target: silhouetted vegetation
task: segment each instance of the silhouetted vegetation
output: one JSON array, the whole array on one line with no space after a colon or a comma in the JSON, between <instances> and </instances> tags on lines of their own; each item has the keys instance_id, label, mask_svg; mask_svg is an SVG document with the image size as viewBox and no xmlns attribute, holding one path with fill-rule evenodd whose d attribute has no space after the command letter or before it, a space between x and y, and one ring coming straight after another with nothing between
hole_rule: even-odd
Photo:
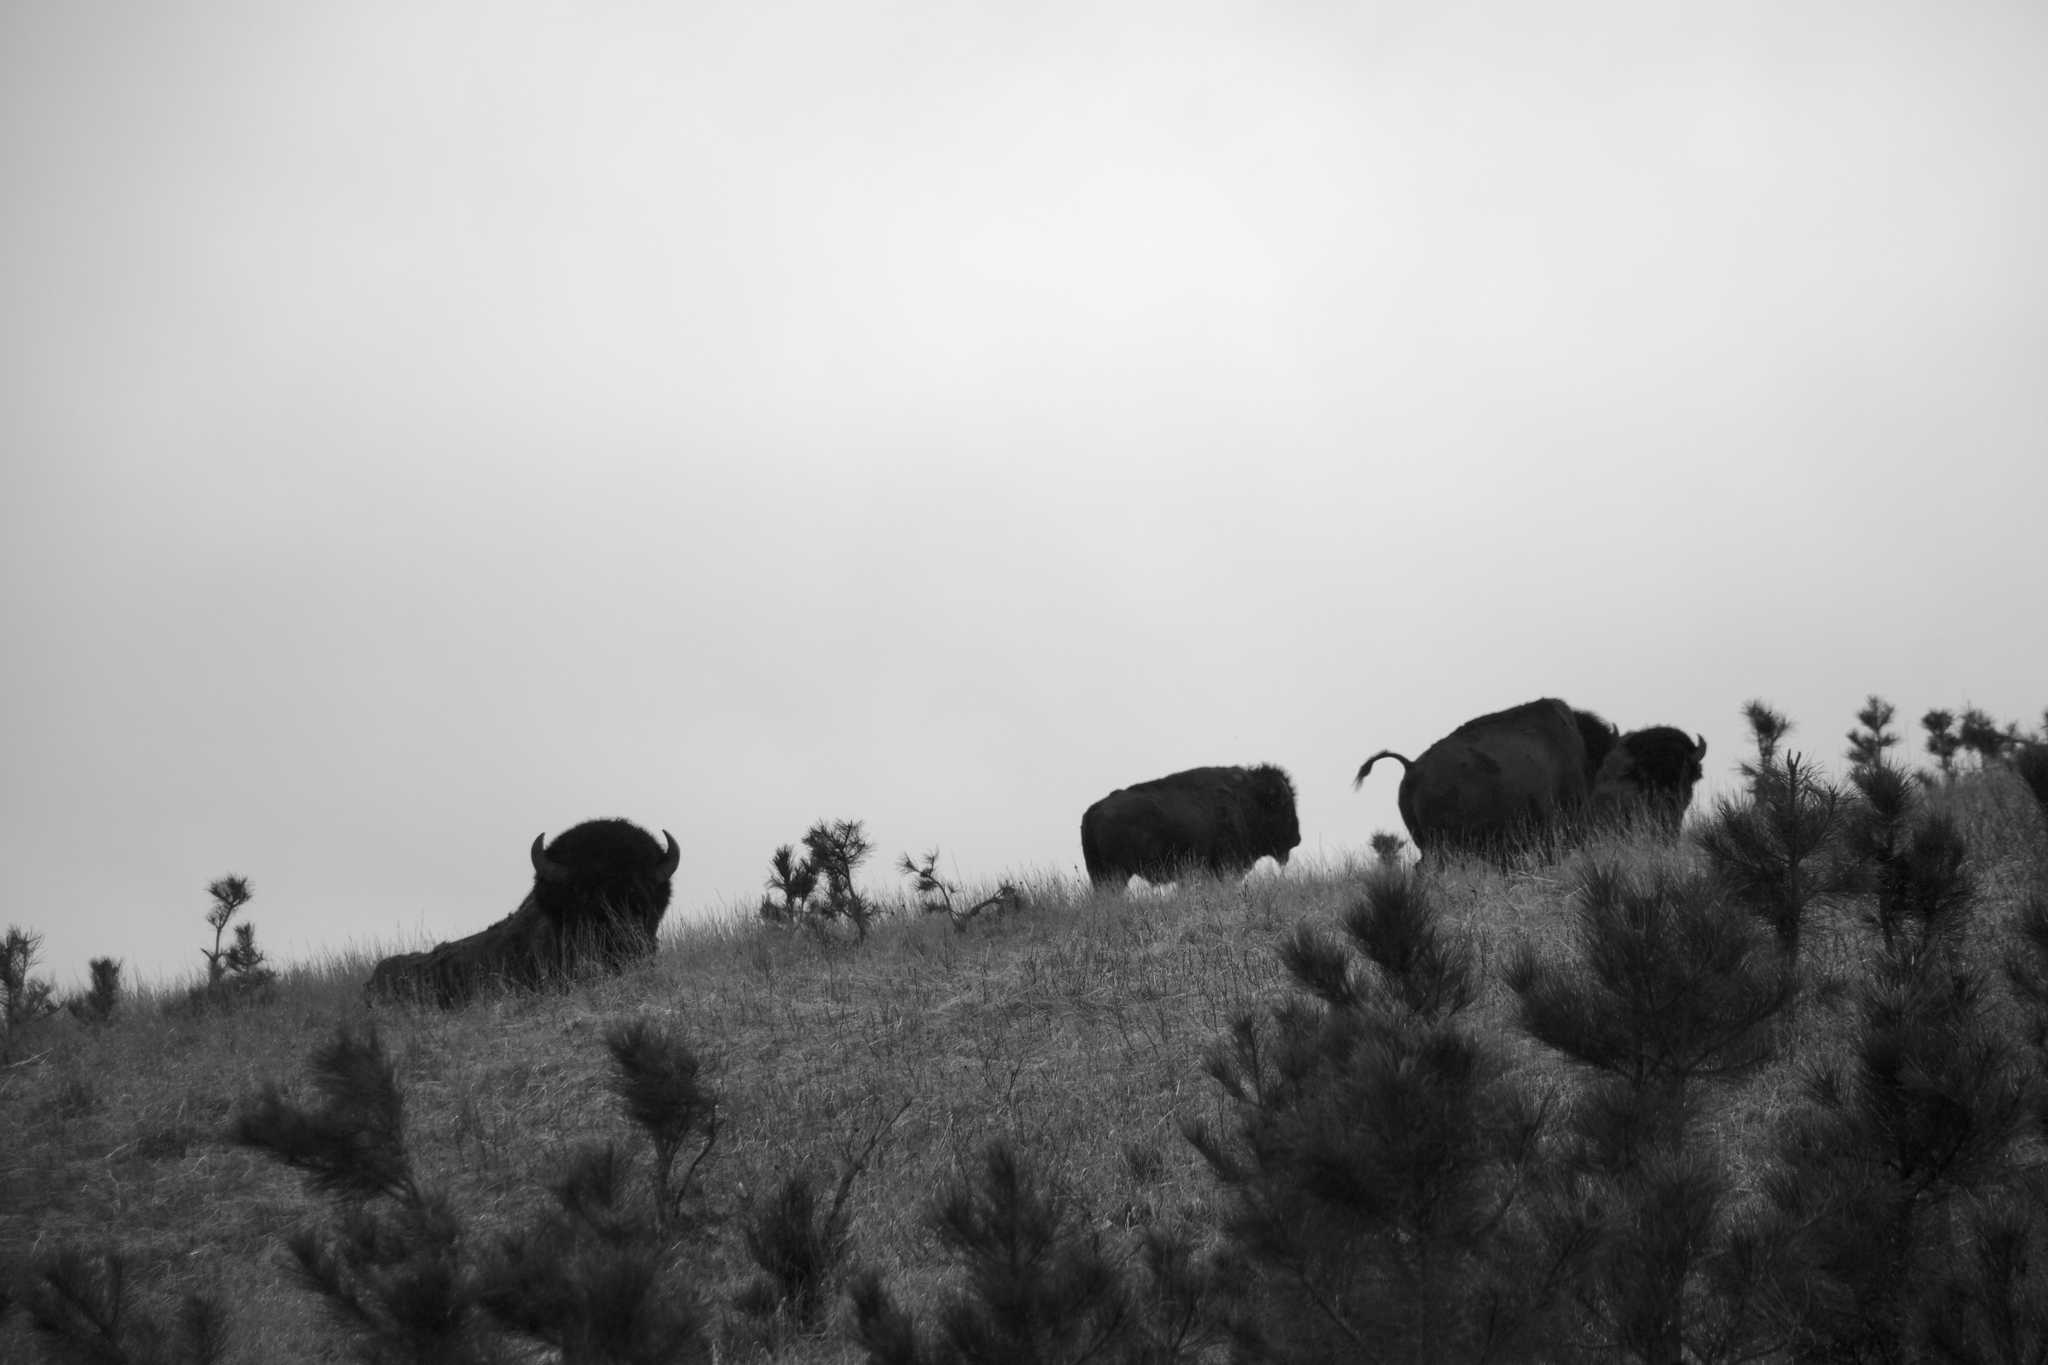
<instances>
[{"instance_id":1,"label":"silhouetted vegetation","mask_svg":"<svg viewBox=\"0 0 2048 1365\"><path fill-rule=\"evenodd\" d=\"M71 1365L212 1365L224 1359L228 1342L225 1314L218 1300L209 1295L187 1294L172 1312L166 1313L135 1290L129 1279L127 1258L115 1253L93 1256L67 1248L41 1258L22 1286L21 1301L50 1360Z\"/></svg>"},{"instance_id":2,"label":"silhouetted vegetation","mask_svg":"<svg viewBox=\"0 0 2048 1365\"><path fill-rule=\"evenodd\" d=\"M781 845L771 858L771 874L767 882L769 890L757 909L762 920L784 926L801 924L816 931L839 921L853 925L857 938L864 941L879 909L853 886L854 871L874 850L860 821L842 820L815 823L802 839L807 854L799 860L792 845Z\"/></svg>"},{"instance_id":3,"label":"silhouetted vegetation","mask_svg":"<svg viewBox=\"0 0 2048 1365\"><path fill-rule=\"evenodd\" d=\"M913 1315L894 1302L878 1275L862 1275L851 1288L855 1334L871 1365L1000 1365L1004 1363L1163 1365L1196 1359L1212 1339L1217 1281L1198 1267L1186 1243L1157 1230L1148 1231L1137 1270L1116 1256L1091 1226L1088 1212L1071 1194L1040 1174L1007 1143L989 1145L975 1178L957 1178L934 1202L926 1222L963 1272L964 1286L948 1295L936 1314L936 1330L921 1330Z\"/></svg>"},{"instance_id":4,"label":"silhouetted vegetation","mask_svg":"<svg viewBox=\"0 0 2048 1365\"><path fill-rule=\"evenodd\" d=\"M674 1179L675 1160L687 1141L715 1133L716 1100L700 1085L698 1060L677 1038L644 1020L607 1030L616 1090L628 1116L648 1134L655 1156L646 1194L635 1198L631 1157L611 1143L578 1151L549 1191L553 1205L483 1250L443 1195L418 1181L405 1143L403 1099L392 1064L376 1036L342 1032L311 1059L311 1079L319 1101L306 1107L268 1085L237 1119L234 1136L305 1173L312 1187L338 1201L334 1219L293 1233L288 1243L304 1282L319 1293L363 1360L481 1362L521 1358L501 1341L507 1333L549 1345L566 1362L657 1362L709 1359L708 1318L699 1298L681 1280L670 1230L689 1175Z\"/></svg>"},{"instance_id":5,"label":"silhouetted vegetation","mask_svg":"<svg viewBox=\"0 0 2048 1365\"><path fill-rule=\"evenodd\" d=\"M0 1041L0 1061L11 1058L16 1039L27 1026L54 1013L57 1007L52 998L53 988L47 980L33 976L42 935L10 925L0 943L0 1023L4 1023L5 1035Z\"/></svg>"},{"instance_id":6,"label":"silhouetted vegetation","mask_svg":"<svg viewBox=\"0 0 2048 1365\"><path fill-rule=\"evenodd\" d=\"M207 961L207 981L187 992L187 1004L196 1007L227 1007L271 999L276 974L266 965L266 956L255 944L255 925L246 919L233 925L233 941L225 941L226 929L254 896L246 878L230 875L211 882L206 889L214 901L204 917L214 932L213 947L200 950Z\"/></svg>"},{"instance_id":7,"label":"silhouetted vegetation","mask_svg":"<svg viewBox=\"0 0 2048 1365\"><path fill-rule=\"evenodd\" d=\"M90 983L87 990L66 1000L65 1007L73 1017L90 1024L107 1022L121 1001L121 963L111 958L94 958L89 963Z\"/></svg>"}]
</instances>

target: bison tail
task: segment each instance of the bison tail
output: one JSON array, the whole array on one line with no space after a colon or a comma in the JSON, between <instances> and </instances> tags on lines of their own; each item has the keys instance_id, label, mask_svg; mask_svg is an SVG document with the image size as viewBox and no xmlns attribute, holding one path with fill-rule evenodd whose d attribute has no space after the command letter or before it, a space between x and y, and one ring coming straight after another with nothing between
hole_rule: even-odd
<instances>
[{"instance_id":1,"label":"bison tail","mask_svg":"<svg viewBox=\"0 0 2048 1365\"><path fill-rule=\"evenodd\" d=\"M1388 750L1382 750L1367 759L1359 769L1354 779L1354 790L1359 790L1374 764L1383 758L1390 758L1400 762L1405 769L1410 766L1410 760L1401 754Z\"/></svg>"}]
</instances>

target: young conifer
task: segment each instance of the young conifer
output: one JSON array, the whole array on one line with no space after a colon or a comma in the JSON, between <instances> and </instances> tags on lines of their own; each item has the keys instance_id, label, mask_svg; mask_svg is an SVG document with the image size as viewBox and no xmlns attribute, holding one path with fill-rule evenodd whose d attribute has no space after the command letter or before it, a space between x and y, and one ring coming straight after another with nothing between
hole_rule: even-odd
<instances>
[{"instance_id":1,"label":"young conifer","mask_svg":"<svg viewBox=\"0 0 2048 1365\"><path fill-rule=\"evenodd\" d=\"M895 1302L876 1273L858 1275L850 1288L857 1338L871 1365L1171 1365L1197 1360L1213 1339L1207 1325L1218 1283L1200 1267L1184 1240L1156 1231L1144 1238L1141 1278L1109 1250L1073 1197L1043 1178L1005 1142L988 1146L979 1173L949 1184L927 1216L934 1233L964 1271L965 1285L942 1302L935 1332L921 1331L913 1316Z\"/></svg>"},{"instance_id":2,"label":"young conifer","mask_svg":"<svg viewBox=\"0 0 2048 1365\"><path fill-rule=\"evenodd\" d=\"M195 1293L184 1296L174 1314L166 1315L141 1300L129 1280L126 1258L114 1253L93 1257L69 1248L41 1259L28 1279L22 1297L37 1333L55 1361L91 1362L95 1365L215 1365L226 1358L228 1339L225 1313L216 1299Z\"/></svg>"},{"instance_id":3,"label":"young conifer","mask_svg":"<svg viewBox=\"0 0 2048 1365\"><path fill-rule=\"evenodd\" d=\"M1765 1268L1765 1280L1781 1287L1765 1304L1767 1322L1796 1358L1907 1361L1964 1343L1964 1359L2002 1358L1998 1341L2014 1323L1983 1325L2000 1311L1998 1283L1973 1278L1980 1251L2023 1240L2039 1247L2044 1224L2022 1157L2037 1132L2041 1090L2039 1073L2015 1048L1988 1007L1983 981L1963 951L1962 922L1975 905L1960 838L1940 821L1924 816L1902 841L1906 856L1878 874L1879 896L1893 899L1869 975L1857 988L1857 1034L1845 1061L1819 1067L1810 1083L1811 1106L1781 1130L1776 1171L1765 1182L1770 1210L1746 1236L1740 1255ZM2037 1300L2029 1332L2048 1322ZM2012 1210L2031 1211L2018 1227L2005 1215Z\"/></svg>"},{"instance_id":4,"label":"young conifer","mask_svg":"<svg viewBox=\"0 0 2048 1365\"><path fill-rule=\"evenodd\" d=\"M1511 1357L1543 1338L1542 1325L1555 1309L1559 1259L1542 1246L1521 1202L1534 1174L1544 1117L1493 1040L1462 1018L1477 989L1470 946L1441 927L1417 874L1381 871L1345 920L1346 944L1301 930L1282 956L1304 996L1238 1020L1207 1061L1236 1114L1231 1132L1195 1124L1187 1134L1228 1196L1223 1231L1241 1295L1233 1323L1242 1350L1257 1359L1303 1362L1358 1358L1428 1361Z\"/></svg>"},{"instance_id":5,"label":"young conifer","mask_svg":"<svg viewBox=\"0 0 2048 1365\"><path fill-rule=\"evenodd\" d=\"M1772 1026L1793 996L1795 978L1756 920L1739 912L1708 879L1660 873L1644 881L1596 864L1580 875L1578 952L1553 962L1526 948L1510 963L1504 979L1519 998L1522 1024L1539 1040L1606 1077L1587 1086L1570 1113L1571 1141L1548 1189L1543 1223L1562 1261L1577 1261L1582 1334L1627 1357L1656 1363L1736 1358L1745 1342L1710 1283L1729 1280L1719 1260L1726 1241L1726 1178L1694 1133L1699 1083L1741 1075L1773 1052Z\"/></svg>"},{"instance_id":6,"label":"young conifer","mask_svg":"<svg viewBox=\"0 0 2048 1365\"><path fill-rule=\"evenodd\" d=\"M120 1000L120 961L109 958L96 958L89 961L90 983L88 990L66 1001L66 1008L74 1017L85 1023L103 1023L111 1018Z\"/></svg>"},{"instance_id":7,"label":"young conifer","mask_svg":"<svg viewBox=\"0 0 2048 1365\"><path fill-rule=\"evenodd\" d=\"M1847 797L1796 753L1777 759L1759 733L1759 763L1743 768L1752 780L1748 799L1721 798L1699 829L1698 840L1715 880L1729 897L1769 924L1789 957L1797 960L1808 906L1819 896L1847 889L1853 882L1846 876L1838 846L1849 816Z\"/></svg>"}]
</instances>

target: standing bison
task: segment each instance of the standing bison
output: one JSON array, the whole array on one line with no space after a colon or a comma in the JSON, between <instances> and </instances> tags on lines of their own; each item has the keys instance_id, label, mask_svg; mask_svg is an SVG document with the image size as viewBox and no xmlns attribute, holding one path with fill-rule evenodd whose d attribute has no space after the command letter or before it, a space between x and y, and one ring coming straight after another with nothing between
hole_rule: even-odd
<instances>
[{"instance_id":1,"label":"standing bison","mask_svg":"<svg viewBox=\"0 0 2048 1365\"><path fill-rule=\"evenodd\" d=\"M1503 858L1532 847L1554 854L1560 837L1580 833L1589 814L1609 820L1628 820L1647 808L1659 824L1674 832L1700 776L1705 745L1668 726L1620 735L1598 715L1573 709L1557 699L1543 699L1467 722L1413 759L1385 750L1368 759L1355 776L1354 787L1361 785L1379 758L1393 758L1406 768L1398 793L1399 809L1419 852L1427 856L1469 851Z\"/></svg>"},{"instance_id":2,"label":"standing bison","mask_svg":"<svg viewBox=\"0 0 2048 1365\"><path fill-rule=\"evenodd\" d=\"M1120 890L1134 873L1155 884L1174 880L1185 866L1201 865L1215 875L1245 873L1264 855L1284 865L1300 840L1293 784L1283 769L1273 765L1196 768L1115 791L1088 807L1081 821L1081 841L1087 872L1097 888Z\"/></svg>"},{"instance_id":3,"label":"standing bison","mask_svg":"<svg viewBox=\"0 0 2048 1365\"><path fill-rule=\"evenodd\" d=\"M672 835L663 830L665 846L625 819L599 819L576 825L544 847L544 836L536 836L529 853L534 877L533 889L514 913L474 935L424 951L386 958L375 967L365 989L372 998L427 1000L444 1007L461 1004L492 983L529 988L590 966L613 970L655 950L656 933L671 896L671 880L681 853Z\"/></svg>"}]
</instances>

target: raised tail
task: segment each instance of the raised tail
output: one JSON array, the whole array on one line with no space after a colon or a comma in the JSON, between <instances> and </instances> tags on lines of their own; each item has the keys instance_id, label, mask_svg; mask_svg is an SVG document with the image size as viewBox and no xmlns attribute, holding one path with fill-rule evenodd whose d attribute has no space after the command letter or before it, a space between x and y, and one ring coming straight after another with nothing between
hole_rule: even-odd
<instances>
[{"instance_id":1,"label":"raised tail","mask_svg":"<svg viewBox=\"0 0 2048 1365\"><path fill-rule=\"evenodd\" d=\"M1410 765L1410 760L1401 754L1388 750L1382 750L1367 759L1358 771L1354 779L1354 790L1358 790L1376 762L1383 758L1389 758L1399 761L1406 770Z\"/></svg>"}]
</instances>

